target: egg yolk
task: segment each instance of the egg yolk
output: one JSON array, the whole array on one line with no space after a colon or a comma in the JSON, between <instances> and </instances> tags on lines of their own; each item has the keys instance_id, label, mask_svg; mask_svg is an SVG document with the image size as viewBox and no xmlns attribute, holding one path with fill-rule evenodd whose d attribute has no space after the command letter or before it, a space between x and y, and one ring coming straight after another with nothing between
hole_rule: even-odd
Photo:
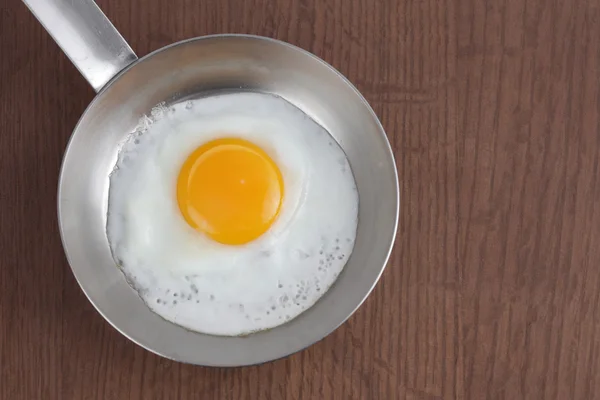
<instances>
[{"instance_id":1,"label":"egg yolk","mask_svg":"<svg viewBox=\"0 0 600 400\"><path fill-rule=\"evenodd\" d=\"M214 240L223 244L236 245L247 243L257 238L267 231L276 218L280 210L284 191L283 180L280 170L272 159L259 147L248 141L236 138L224 138L207 142L199 147L186 159L179 173L177 184L177 199L180 210L188 224L192 227L204 233Z\"/></svg>"}]
</instances>

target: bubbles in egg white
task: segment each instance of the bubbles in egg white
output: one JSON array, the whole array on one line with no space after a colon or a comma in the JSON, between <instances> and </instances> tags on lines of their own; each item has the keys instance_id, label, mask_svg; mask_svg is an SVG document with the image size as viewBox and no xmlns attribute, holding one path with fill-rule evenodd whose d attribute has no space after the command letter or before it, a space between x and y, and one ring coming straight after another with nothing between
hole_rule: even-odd
<instances>
[{"instance_id":1,"label":"bubbles in egg white","mask_svg":"<svg viewBox=\"0 0 600 400\"><path fill-rule=\"evenodd\" d=\"M295 107L279 97L256 93L241 93L215 96L178 104L154 114L152 119L143 121L146 126L142 134L134 134L124 145L110 180L107 233L113 255L131 284L150 309L167 320L192 330L209 334L235 336L275 327L297 316L316 302L332 284L345 265L353 249L357 226L358 196L352 172L343 151L324 129ZM280 168L284 182L284 196L280 214L268 231L256 240L241 246L224 245L213 241L190 227L179 211L176 195L176 183L181 166L191 152L203 143L221 137L238 137L252 142L264 149Z\"/></svg>"}]
</instances>

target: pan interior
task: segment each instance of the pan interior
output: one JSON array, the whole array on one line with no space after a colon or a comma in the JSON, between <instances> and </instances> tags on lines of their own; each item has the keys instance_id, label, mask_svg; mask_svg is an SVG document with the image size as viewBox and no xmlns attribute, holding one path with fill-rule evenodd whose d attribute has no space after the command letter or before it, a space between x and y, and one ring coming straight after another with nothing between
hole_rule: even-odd
<instances>
[{"instance_id":1,"label":"pan interior","mask_svg":"<svg viewBox=\"0 0 600 400\"><path fill-rule=\"evenodd\" d=\"M395 236L398 214L398 185L394 160L385 133L373 111L352 85L331 67L309 53L279 41L251 36L221 35L190 40L166 47L143 58L112 81L96 98L85 112L75 130L64 159L58 198L60 228L66 254L77 280L94 306L119 331L140 345L160 355L180 361L204 365L231 366L254 364L282 357L302 349L326 336L350 316L372 290L384 268ZM275 94L294 104L326 129L346 153L356 180L359 196L359 221L354 251L336 282L315 305L290 322L273 329L242 337L218 337L191 332L162 319L148 309L127 283L113 261L105 231L109 181L108 177L116 161L119 148L142 116L148 114L159 103L171 104L195 98L241 91L251 91Z\"/></svg>"}]
</instances>

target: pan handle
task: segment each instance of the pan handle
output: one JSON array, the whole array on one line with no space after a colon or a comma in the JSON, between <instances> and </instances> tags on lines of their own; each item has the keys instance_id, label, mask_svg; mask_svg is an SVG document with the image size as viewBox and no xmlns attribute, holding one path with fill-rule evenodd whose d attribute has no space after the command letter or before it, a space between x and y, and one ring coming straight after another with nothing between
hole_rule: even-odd
<instances>
[{"instance_id":1,"label":"pan handle","mask_svg":"<svg viewBox=\"0 0 600 400\"><path fill-rule=\"evenodd\" d=\"M93 88L97 92L118 73L130 64L136 61L138 57L93 0L23 0L39 21L50 34Z\"/></svg>"}]
</instances>

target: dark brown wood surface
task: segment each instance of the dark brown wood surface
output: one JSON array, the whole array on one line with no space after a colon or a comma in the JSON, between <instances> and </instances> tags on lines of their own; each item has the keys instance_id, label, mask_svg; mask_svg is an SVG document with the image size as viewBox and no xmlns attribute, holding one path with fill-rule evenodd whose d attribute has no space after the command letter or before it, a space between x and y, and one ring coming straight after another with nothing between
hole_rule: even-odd
<instances>
[{"instance_id":1,"label":"dark brown wood surface","mask_svg":"<svg viewBox=\"0 0 600 400\"><path fill-rule=\"evenodd\" d=\"M587 0L381 0L103 0L98 3L140 56L179 39L220 32L250 33L280 38L314 52L348 76L368 99L385 126L396 155L401 184L401 215L398 239L389 265L371 297L347 323L321 342L292 357L255 367L220 369L183 365L156 356L129 342L106 323L82 294L63 255L57 228L55 195L59 165L68 137L94 93L22 3L15 0L0 0L0 399L464 399L600 399L600 19L600 2Z\"/></svg>"},{"instance_id":2,"label":"dark brown wood surface","mask_svg":"<svg viewBox=\"0 0 600 400\"><path fill-rule=\"evenodd\" d=\"M464 351L465 389L470 398L583 399L600 399L600 1L503 0L484 2L461 2L458 11L458 55L459 221L458 257L461 274L461 340Z\"/></svg>"}]
</instances>

